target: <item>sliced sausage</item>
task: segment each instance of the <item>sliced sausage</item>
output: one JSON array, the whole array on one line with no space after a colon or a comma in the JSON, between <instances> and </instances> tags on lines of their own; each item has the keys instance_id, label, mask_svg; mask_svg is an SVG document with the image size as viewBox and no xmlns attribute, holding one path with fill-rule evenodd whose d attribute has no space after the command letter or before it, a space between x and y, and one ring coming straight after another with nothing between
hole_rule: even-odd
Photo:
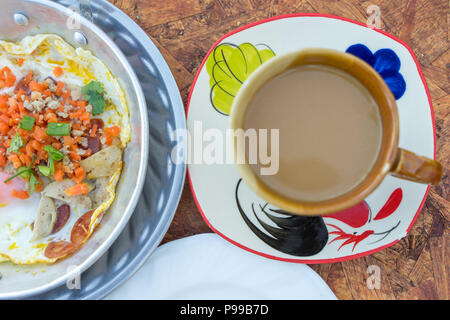
<instances>
[{"instance_id":1,"label":"sliced sausage","mask_svg":"<svg viewBox=\"0 0 450 320\"><path fill-rule=\"evenodd\" d=\"M45 237L49 235L52 231L55 224L57 214L53 200L50 198L42 195L39 205L36 219L33 226L33 240L40 239Z\"/></svg>"},{"instance_id":2,"label":"sliced sausage","mask_svg":"<svg viewBox=\"0 0 450 320\"><path fill-rule=\"evenodd\" d=\"M58 232L59 231L64 227L68 220L70 216L70 206L67 204L63 204L57 208L57 215L55 223L52 232L53 234Z\"/></svg>"},{"instance_id":3,"label":"sliced sausage","mask_svg":"<svg viewBox=\"0 0 450 320\"><path fill-rule=\"evenodd\" d=\"M41 194L44 196L64 201L64 202L78 206L80 206L86 209L92 209L92 201L89 196L81 195L73 196L69 196L63 192L76 184L71 179L65 179L59 182L55 181L47 185ZM90 191L93 189L93 186L89 185Z\"/></svg>"},{"instance_id":4,"label":"sliced sausage","mask_svg":"<svg viewBox=\"0 0 450 320\"><path fill-rule=\"evenodd\" d=\"M121 162L122 152L121 148L117 146L112 145L81 161L80 160L80 165L84 168L87 173L87 178L92 179L111 176L115 173Z\"/></svg>"}]
</instances>

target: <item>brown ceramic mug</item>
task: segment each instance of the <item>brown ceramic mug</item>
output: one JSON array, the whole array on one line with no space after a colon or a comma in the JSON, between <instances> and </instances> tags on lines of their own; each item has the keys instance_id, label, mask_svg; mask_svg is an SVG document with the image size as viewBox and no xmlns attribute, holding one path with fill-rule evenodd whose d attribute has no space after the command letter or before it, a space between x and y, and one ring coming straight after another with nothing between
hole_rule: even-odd
<instances>
[{"instance_id":1,"label":"brown ceramic mug","mask_svg":"<svg viewBox=\"0 0 450 320\"><path fill-rule=\"evenodd\" d=\"M339 211L355 205L365 199L370 193L374 191L388 173L397 177L421 183L432 184L437 183L440 179L442 172L441 164L434 160L420 156L398 147L399 127L398 112L395 98L381 76L367 63L353 55L329 49L310 48L274 57L257 69L245 82L234 99L230 114L231 118L230 126L232 130L244 129L244 122L247 109L254 96L265 83L283 72L298 66L316 64L334 67L346 72L351 75L367 88L378 105L382 126L381 146L375 163L362 182L349 191L334 198L322 201L300 201L289 198L268 187L251 168L248 162L236 164L242 177L254 192L268 202L293 214L308 215L320 215ZM245 159L245 146L237 144L246 142L235 138L232 143L235 154L235 159Z\"/></svg>"}]
</instances>

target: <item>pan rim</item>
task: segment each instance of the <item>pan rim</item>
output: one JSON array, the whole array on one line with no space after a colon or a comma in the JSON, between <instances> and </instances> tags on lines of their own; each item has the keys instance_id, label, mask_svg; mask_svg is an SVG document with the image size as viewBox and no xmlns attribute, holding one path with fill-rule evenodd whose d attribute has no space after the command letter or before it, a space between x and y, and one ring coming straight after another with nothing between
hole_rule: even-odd
<instances>
[{"instance_id":1,"label":"pan rim","mask_svg":"<svg viewBox=\"0 0 450 320\"><path fill-rule=\"evenodd\" d=\"M61 285L74 276L83 272L96 262L110 247L120 234L128 222L136 206L143 187L147 168L148 158L149 127L146 103L143 92L135 72L122 52L114 42L109 37L105 32L85 18L81 16L80 23L87 27L100 37L122 64L128 72L131 80L131 86L136 93L139 110L142 131L141 140L141 155L139 161L139 169L136 184L129 201L119 222L111 233L100 246L91 253L79 266L48 283L34 288L9 292L5 293L0 293L0 299L16 299L25 298L44 293ZM36 4L48 7L62 14L69 15L72 13L68 8L58 3L46 0L22 0L22 1Z\"/></svg>"}]
</instances>

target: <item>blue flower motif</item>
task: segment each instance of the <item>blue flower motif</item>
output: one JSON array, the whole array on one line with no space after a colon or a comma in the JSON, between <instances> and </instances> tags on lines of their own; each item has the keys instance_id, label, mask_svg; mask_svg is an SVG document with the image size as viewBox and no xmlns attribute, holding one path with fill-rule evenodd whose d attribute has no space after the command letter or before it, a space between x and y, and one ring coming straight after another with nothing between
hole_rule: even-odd
<instances>
[{"instance_id":1,"label":"blue flower motif","mask_svg":"<svg viewBox=\"0 0 450 320\"><path fill-rule=\"evenodd\" d=\"M401 98L406 89L406 83L403 77L399 72L401 63L399 58L393 50L386 48L378 50L374 53L366 46L362 44L354 44L347 48L346 52L355 55L368 63L378 72L385 81L396 99L397 100Z\"/></svg>"}]
</instances>

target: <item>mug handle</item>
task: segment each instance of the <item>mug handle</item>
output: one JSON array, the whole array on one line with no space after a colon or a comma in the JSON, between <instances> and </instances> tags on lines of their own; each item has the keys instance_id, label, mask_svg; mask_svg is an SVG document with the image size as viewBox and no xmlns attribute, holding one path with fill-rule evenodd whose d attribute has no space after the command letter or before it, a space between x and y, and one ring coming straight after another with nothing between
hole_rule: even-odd
<instances>
[{"instance_id":1,"label":"mug handle","mask_svg":"<svg viewBox=\"0 0 450 320\"><path fill-rule=\"evenodd\" d=\"M394 163L392 171L392 175L400 178L416 182L430 184L437 184L441 178L442 172L442 167L440 163L436 161L416 154L410 151L400 148L399 147L396 160Z\"/></svg>"}]
</instances>

